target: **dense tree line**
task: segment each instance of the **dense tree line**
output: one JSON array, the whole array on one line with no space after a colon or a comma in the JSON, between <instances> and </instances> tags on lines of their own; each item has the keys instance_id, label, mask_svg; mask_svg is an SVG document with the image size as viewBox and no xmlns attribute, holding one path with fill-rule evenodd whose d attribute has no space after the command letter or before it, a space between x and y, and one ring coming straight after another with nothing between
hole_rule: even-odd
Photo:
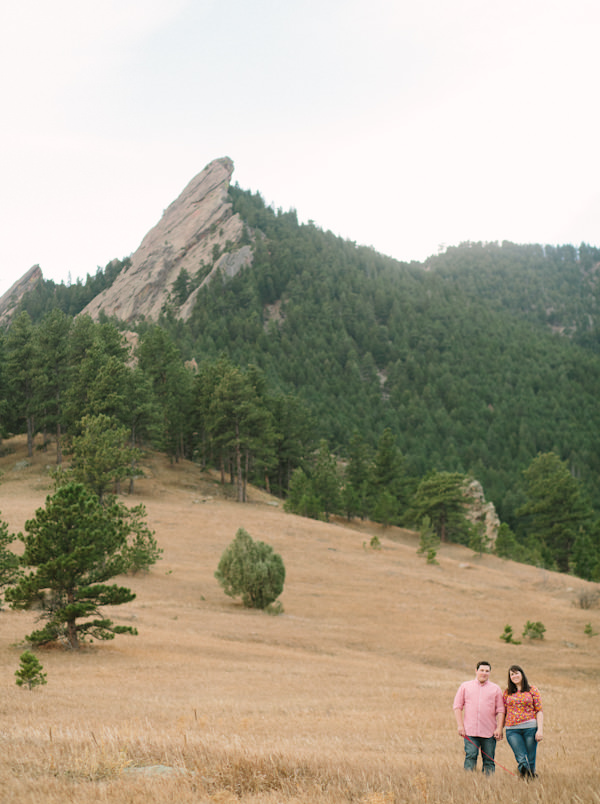
<instances>
[{"instance_id":1,"label":"dense tree line","mask_svg":"<svg viewBox=\"0 0 600 804\"><path fill-rule=\"evenodd\" d=\"M18 307L19 311L27 311L33 323L39 322L44 315L57 308L68 315L74 316L81 312L92 300L104 290L109 288L121 272L127 270L131 263L130 258L111 260L103 269L99 267L94 275L87 274L84 282L78 278L75 283L56 283L52 280L42 279L36 283L35 287L25 294Z\"/></svg>"},{"instance_id":2,"label":"dense tree line","mask_svg":"<svg viewBox=\"0 0 600 804\"><path fill-rule=\"evenodd\" d=\"M418 500L426 477L442 488L454 478L477 477L504 522L499 545L504 554L562 568L583 567L586 548L592 557L586 577L592 573L599 540L593 523L600 508L600 359L597 352L596 280L600 251L582 244L579 248L468 243L420 263L404 264L309 225L300 225L294 212L268 209L259 195L231 187L231 201L245 223L244 242L253 243L253 266L230 280L203 285L189 321L177 318L177 305L207 272L201 264L195 276L183 276L157 325L140 321L135 365L129 363L115 322L69 318L80 302L61 307L50 302L43 315L16 318L4 337L0 367L4 432L52 433L61 451L64 440L69 450L83 435L85 417L109 416L113 428L126 428L129 448L152 443L176 460L186 457L217 468L243 501L247 482L258 483L285 497L309 515L368 516L383 522L418 524L418 516L435 521L435 512ZM540 455L552 455L577 484L589 508L576 537L568 536L567 558L532 528L527 470ZM449 537L473 541L463 528L453 535ZM73 285L57 294L68 300ZM193 357L197 373L184 367Z\"/></svg>"}]
</instances>

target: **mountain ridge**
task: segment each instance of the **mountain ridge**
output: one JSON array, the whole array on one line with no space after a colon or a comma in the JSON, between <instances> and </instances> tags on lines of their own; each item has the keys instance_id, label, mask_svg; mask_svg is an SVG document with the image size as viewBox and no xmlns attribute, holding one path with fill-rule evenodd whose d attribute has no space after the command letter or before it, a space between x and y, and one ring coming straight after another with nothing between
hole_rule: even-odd
<instances>
[{"instance_id":1,"label":"mountain ridge","mask_svg":"<svg viewBox=\"0 0 600 804\"><path fill-rule=\"evenodd\" d=\"M228 156L212 161L189 182L177 198L167 207L160 220L149 231L131 257L131 265L118 276L114 283L91 301L81 312L96 319L101 312L127 322L142 318L157 320L160 314L170 302L174 285L182 271L193 277L203 266L210 266L211 272L224 266L232 276L241 267L251 262L250 249L234 249L242 236L243 224L239 216L233 213L227 195L234 167L233 162ZM195 297L192 293L179 313L185 318L189 317ZM225 243L230 247L225 260Z\"/></svg>"}]
</instances>

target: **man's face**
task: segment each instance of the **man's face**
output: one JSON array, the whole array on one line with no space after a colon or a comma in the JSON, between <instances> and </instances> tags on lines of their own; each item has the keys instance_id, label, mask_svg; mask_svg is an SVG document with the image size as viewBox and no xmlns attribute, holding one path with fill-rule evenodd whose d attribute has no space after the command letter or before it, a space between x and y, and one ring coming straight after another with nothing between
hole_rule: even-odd
<instances>
[{"instance_id":1,"label":"man's face","mask_svg":"<svg viewBox=\"0 0 600 804\"><path fill-rule=\"evenodd\" d=\"M479 666L476 671L476 678L480 684L483 684L490 679L489 678L491 670L490 666L484 664Z\"/></svg>"}]
</instances>

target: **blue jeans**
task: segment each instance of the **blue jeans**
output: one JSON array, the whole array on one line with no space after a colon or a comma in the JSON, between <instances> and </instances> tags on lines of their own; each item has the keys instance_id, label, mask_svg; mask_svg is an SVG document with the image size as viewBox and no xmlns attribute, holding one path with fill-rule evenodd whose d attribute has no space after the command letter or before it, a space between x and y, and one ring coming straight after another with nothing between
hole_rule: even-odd
<instances>
[{"instance_id":1,"label":"blue jeans","mask_svg":"<svg viewBox=\"0 0 600 804\"><path fill-rule=\"evenodd\" d=\"M464 766L465 770L475 770L476 768L479 751L481 749L483 766L481 770L487 774L491 774L495 772L495 765L494 760L496 744L496 739L493 737L486 738L482 737L470 736L464 738L464 743L465 757Z\"/></svg>"},{"instance_id":2,"label":"blue jeans","mask_svg":"<svg viewBox=\"0 0 600 804\"><path fill-rule=\"evenodd\" d=\"M506 738L515 756L520 773L524 775L528 772L534 775L535 771L537 744L535 737L537 730L537 726L520 728L519 727L506 729Z\"/></svg>"}]
</instances>

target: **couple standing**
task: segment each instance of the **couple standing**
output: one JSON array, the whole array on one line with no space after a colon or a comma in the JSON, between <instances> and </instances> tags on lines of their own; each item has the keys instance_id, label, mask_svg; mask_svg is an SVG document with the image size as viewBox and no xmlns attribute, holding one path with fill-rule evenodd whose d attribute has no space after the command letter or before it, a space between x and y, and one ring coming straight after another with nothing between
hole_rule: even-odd
<instances>
[{"instance_id":1,"label":"couple standing","mask_svg":"<svg viewBox=\"0 0 600 804\"><path fill-rule=\"evenodd\" d=\"M465 758L464 767L468 770L475 770L480 749L482 754L483 770L487 775L495 771L494 761L496 741L502 739L505 726L507 740L515 756L520 774L523 778L534 777L537 745L543 735L543 714L540 694L536 687L530 685L522 668L516 665L509 667L507 687L503 693L498 685L489 681L491 666L489 662L481 661L477 664L475 679L462 683L455 697L453 707L460 736L464 738Z\"/></svg>"}]
</instances>

